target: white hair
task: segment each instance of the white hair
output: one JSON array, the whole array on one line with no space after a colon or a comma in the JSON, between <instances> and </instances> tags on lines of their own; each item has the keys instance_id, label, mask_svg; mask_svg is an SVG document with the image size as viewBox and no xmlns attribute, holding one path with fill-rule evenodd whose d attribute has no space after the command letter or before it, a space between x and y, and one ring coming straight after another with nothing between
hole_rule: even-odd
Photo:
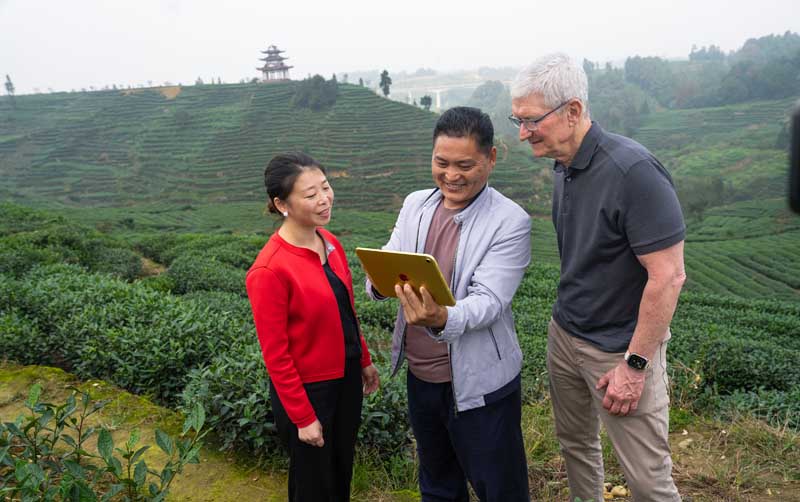
<instances>
[{"instance_id":1,"label":"white hair","mask_svg":"<svg viewBox=\"0 0 800 502\"><path fill-rule=\"evenodd\" d=\"M587 76L582 66L577 64L569 57L562 53L553 53L539 58L519 72L511 85L510 90L512 99L524 98L536 93L542 96L545 106L554 108L571 99L579 99L583 105L583 116L588 118L588 85Z\"/></svg>"}]
</instances>

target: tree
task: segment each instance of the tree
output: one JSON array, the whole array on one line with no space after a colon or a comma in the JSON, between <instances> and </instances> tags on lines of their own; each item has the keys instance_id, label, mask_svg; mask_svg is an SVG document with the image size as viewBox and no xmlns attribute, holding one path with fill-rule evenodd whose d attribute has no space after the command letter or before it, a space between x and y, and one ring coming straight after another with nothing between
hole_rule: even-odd
<instances>
[{"instance_id":1,"label":"tree","mask_svg":"<svg viewBox=\"0 0 800 502\"><path fill-rule=\"evenodd\" d=\"M363 87L364 86L364 82L363 78L359 78L359 86Z\"/></svg>"},{"instance_id":2,"label":"tree","mask_svg":"<svg viewBox=\"0 0 800 502\"><path fill-rule=\"evenodd\" d=\"M15 95L15 87L8 74L6 76L5 88L6 90L13 108L16 108Z\"/></svg>"},{"instance_id":3,"label":"tree","mask_svg":"<svg viewBox=\"0 0 800 502\"><path fill-rule=\"evenodd\" d=\"M305 79L298 84L295 89L295 93L292 99L292 105L297 108L308 108L317 111L331 107L336 102L338 91L338 82L334 79L327 81L320 75L316 75L310 78Z\"/></svg>"},{"instance_id":4,"label":"tree","mask_svg":"<svg viewBox=\"0 0 800 502\"><path fill-rule=\"evenodd\" d=\"M420 105L427 111L429 111L432 104L432 99L430 95L424 95L420 100Z\"/></svg>"},{"instance_id":5,"label":"tree","mask_svg":"<svg viewBox=\"0 0 800 502\"><path fill-rule=\"evenodd\" d=\"M498 136L503 135L517 135L518 131L506 118L511 114L511 98L508 90L502 82L495 80L491 80L485 82L475 89L467 102L467 105L479 108L489 115L494 125L495 132Z\"/></svg>"},{"instance_id":6,"label":"tree","mask_svg":"<svg viewBox=\"0 0 800 502\"><path fill-rule=\"evenodd\" d=\"M591 76L595 69L595 64L589 60L584 58L583 63L583 68L587 76Z\"/></svg>"},{"instance_id":7,"label":"tree","mask_svg":"<svg viewBox=\"0 0 800 502\"><path fill-rule=\"evenodd\" d=\"M390 87L392 83L392 79L389 76L388 72L385 68L380 75L381 80L380 81L379 86L382 90L383 93L387 98L390 93Z\"/></svg>"},{"instance_id":8,"label":"tree","mask_svg":"<svg viewBox=\"0 0 800 502\"><path fill-rule=\"evenodd\" d=\"M197 86L201 86L204 85L204 82L201 77L198 77L195 82L196 87Z\"/></svg>"},{"instance_id":9,"label":"tree","mask_svg":"<svg viewBox=\"0 0 800 502\"><path fill-rule=\"evenodd\" d=\"M692 217L697 221L701 222L707 209L725 204L726 198L726 188L723 179L718 175L711 178L694 178L682 179L676 183L676 187L679 199L685 215Z\"/></svg>"},{"instance_id":10,"label":"tree","mask_svg":"<svg viewBox=\"0 0 800 502\"><path fill-rule=\"evenodd\" d=\"M659 57L645 57L635 56L626 60L624 68L625 80L637 85L655 97L658 102L664 106L670 106L674 97L674 76L669 62Z\"/></svg>"}]
</instances>

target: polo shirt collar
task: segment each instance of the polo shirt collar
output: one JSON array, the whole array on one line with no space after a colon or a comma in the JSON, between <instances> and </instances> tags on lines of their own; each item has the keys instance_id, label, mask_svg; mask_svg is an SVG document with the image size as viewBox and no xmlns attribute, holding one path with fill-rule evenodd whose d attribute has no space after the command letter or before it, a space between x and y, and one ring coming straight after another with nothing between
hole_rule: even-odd
<instances>
[{"instance_id":1,"label":"polo shirt collar","mask_svg":"<svg viewBox=\"0 0 800 502\"><path fill-rule=\"evenodd\" d=\"M567 167L578 170L583 170L589 165L598 146L603 133L602 129L596 122L592 121L592 125L585 135L577 152L570 166L565 166L557 161L554 164L554 170L559 172L564 170Z\"/></svg>"}]
</instances>

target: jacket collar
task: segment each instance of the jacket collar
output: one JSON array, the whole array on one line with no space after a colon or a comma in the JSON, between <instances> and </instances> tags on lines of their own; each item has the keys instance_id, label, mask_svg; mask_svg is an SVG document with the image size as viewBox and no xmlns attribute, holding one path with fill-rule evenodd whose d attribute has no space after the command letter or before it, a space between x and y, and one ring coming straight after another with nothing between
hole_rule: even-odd
<instances>
[{"instance_id":1,"label":"jacket collar","mask_svg":"<svg viewBox=\"0 0 800 502\"><path fill-rule=\"evenodd\" d=\"M473 199L453 217L456 223L460 224L464 220L472 217L472 215L479 211L481 207L485 205L490 195L488 182ZM430 193L423 203L423 209L436 208L443 198L441 190L437 187Z\"/></svg>"},{"instance_id":2,"label":"jacket collar","mask_svg":"<svg viewBox=\"0 0 800 502\"><path fill-rule=\"evenodd\" d=\"M314 251L310 249L293 245L281 237L278 231L274 231L272 238L275 239L288 251L296 255L308 258L319 260L318 254ZM327 254L330 255L335 250L335 246L325 237L325 231L318 227L317 233L322 239L325 245Z\"/></svg>"}]
</instances>

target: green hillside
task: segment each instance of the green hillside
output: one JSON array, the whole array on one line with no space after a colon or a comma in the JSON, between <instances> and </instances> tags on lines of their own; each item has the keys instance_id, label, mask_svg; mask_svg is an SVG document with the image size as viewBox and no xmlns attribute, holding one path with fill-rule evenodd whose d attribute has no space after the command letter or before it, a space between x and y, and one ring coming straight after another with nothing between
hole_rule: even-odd
<instances>
[{"instance_id":1,"label":"green hillside","mask_svg":"<svg viewBox=\"0 0 800 502\"><path fill-rule=\"evenodd\" d=\"M263 200L262 170L272 155L289 150L305 150L329 168L341 204L352 209L386 209L397 207L403 194L429 183L431 133L437 115L382 98L365 88L340 84L338 100L331 109L318 112L291 106L296 82L267 85L218 85L24 96L16 98L16 109L5 101L0 109L0 197L50 206L125 206L158 203L162 204L221 203ZM503 149L493 184L524 202L532 199L529 187L532 176L548 163L532 163L523 151Z\"/></svg>"},{"instance_id":2,"label":"green hillside","mask_svg":"<svg viewBox=\"0 0 800 502\"><path fill-rule=\"evenodd\" d=\"M338 99L331 109L317 112L290 105L298 82L269 85L218 85L21 96L13 109L7 100L0 102L0 199L55 209L106 233L179 232L247 233L271 231L274 222L263 214L262 168L273 154L292 149L306 150L328 166L338 201L332 229L345 236L366 224L380 231L369 238L371 245L380 244L392 227L396 209L405 193L430 185L430 135L437 115L386 99L360 86L340 84ZM672 172L687 214L687 290L760 298L781 298L797 302L800 294L800 218L787 212L784 201L787 155L777 144L793 100L785 99L701 109L661 110L650 113L634 137L652 150ZM549 160L533 161L527 146L503 137L498 139L500 158L491 183L534 213L533 247L535 263L559 263L549 211L551 183ZM720 190L709 190L715 179Z\"/></svg>"},{"instance_id":3,"label":"green hillside","mask_svg":"<svg viewBox=\"0 0 800 502\"><path fill-rule=\"evenodd\" d=\"M785 99L772 101L759 101L713 108L669 110L651 114L633 137L649 148L671 171L674 177L691 179L714 177L722 179L728 190L728 198L736 200L755 198L774 198L785 194L786 173L788 158L785 148L777 145L780 133L787 121L795 99Z\"/></svg>"}]
</instances>

